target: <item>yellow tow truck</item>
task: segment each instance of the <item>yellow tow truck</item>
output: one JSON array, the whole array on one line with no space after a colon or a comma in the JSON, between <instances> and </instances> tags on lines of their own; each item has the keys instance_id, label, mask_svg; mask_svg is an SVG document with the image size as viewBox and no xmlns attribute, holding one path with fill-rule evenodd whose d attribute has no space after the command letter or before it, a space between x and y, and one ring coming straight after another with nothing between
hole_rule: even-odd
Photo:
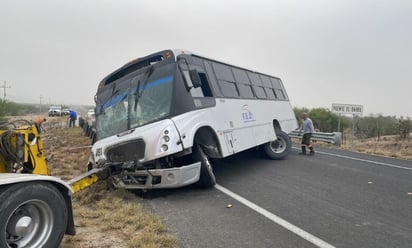
<instances>
[{"instance_id":1,"label":"yellow tow truck","mask_svg":"<svg viewBox=\"0 0 412 248\"><path fill-rule=\"evenodd\" d=\"M110 165L100 168L95 168L67 182L50 175L46 157L44 153L42 140L37 126L26 120L20 120L0 125L0 247L9 248L55 248L59 246L64 234L75 235L75 230L71 199L72 194L85 188L102 179L106 179L115 172Z\"/></svg>"}]
</instances>

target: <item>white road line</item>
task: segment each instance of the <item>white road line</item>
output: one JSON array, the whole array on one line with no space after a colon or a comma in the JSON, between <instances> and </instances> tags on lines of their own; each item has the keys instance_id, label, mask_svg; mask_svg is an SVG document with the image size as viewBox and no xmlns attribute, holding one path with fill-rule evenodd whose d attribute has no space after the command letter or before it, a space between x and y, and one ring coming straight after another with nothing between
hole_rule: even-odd
<instances>
[{"instance_id":1,"label":"white road line","mask_svg":"<svg viewBox=\"0 0 412 248\"><path fill-rule=\"evenodd\" d=\"M229 196L246 206L260 214L279 225L292 232L295 234L320 248L334 248L336 247L326 242L307 232L300 228L281 218L277 216L263 208L259 206L237 194L217 184L215 187L216 189Z\"/></svg>"},{"instance_id":2,"label":"white road line","mask_svg":"<svg viewBox=\"0 0 412 248\"><path fill-rule=\"evenodd\" d=\"M332 153L317 151L315 152L318 153L327 155L337 157L342 158L359 161L362 162L370 163L374 164L381 165L394 168L402 169L412 171L412 168L386 163L375 161L363 159L351 157L350 156L340 155ZM299 148L293 147L295 149L300 150Z\"/></svg>"}]
</instances>

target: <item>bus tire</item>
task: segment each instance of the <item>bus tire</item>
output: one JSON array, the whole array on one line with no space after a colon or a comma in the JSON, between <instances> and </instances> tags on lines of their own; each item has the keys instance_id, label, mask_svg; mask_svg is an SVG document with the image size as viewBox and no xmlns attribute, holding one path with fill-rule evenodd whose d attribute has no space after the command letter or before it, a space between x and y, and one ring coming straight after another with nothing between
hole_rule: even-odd
<instances>
[{"instance_id":1,"label":"bus tire","mask_svg":"<svg viewBox=\"0 0 412 248\"><path fill-rule=\"evenodd\" d=\"M274 160L279 160L285 158L290 152L292 144L290 138L285 132L281 131L281 132L277 134L277 138L275 141L269 142L263 145L263 149L267 157Z\"/></svg>"},{"instance_id":2,"label":"bus tire","mask_svg":"<svg viewBox=\"0 0 412 248\"><path fill-rule=\"evenodd\" d=\"M26 247L30 248L41 247L59 247L62 239L66 231L68 220L68 211L65 199L58 189L49 183L39 182L27 182L25 183L19 183L4 187L0 189L0 247Z\"/></svg>"},{"instance_id":3,"label":"bus tire","mask_svg":"<svg viewBox=\"0 0 412 248\"><path fill-rule=\"evenodd\" d=\"M216 180L211 163L207 155L203 150L199 144L195 144L193 152L193 156L195 160L195 161L199 161L201 162L201 166L199 182L198 183L200 187L207 188L212 187L216 184Z\"/></svg>"}]
</instances>

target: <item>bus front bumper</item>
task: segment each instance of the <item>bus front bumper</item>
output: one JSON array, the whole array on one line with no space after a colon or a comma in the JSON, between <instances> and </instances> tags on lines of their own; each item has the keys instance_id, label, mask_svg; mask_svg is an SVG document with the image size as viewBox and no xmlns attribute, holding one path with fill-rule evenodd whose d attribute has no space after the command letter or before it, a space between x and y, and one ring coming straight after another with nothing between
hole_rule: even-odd
<instances>
[{"instance_id":1,"label":"bus front bumper","mask_svg":"<svg viewBox=\"0 0 412 248\"><path fill-rule=\"evenodd\" d=\"M132 172L128 171L123 172L115 178L118 180L114 180L116 187L130 189L149 189L172 188L176 188L181 187L195 183L199 180L201 164L200 161L192 164L180 167L161 169L137 170Z\"/></svg>"}]
</instances>

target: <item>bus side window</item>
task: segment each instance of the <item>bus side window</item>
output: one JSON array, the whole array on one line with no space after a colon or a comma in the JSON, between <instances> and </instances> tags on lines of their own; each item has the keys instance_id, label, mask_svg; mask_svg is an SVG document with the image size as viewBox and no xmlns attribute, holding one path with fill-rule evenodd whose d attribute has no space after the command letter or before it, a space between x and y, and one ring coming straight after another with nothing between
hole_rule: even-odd
<instances>
[{"instance_id":1,"label":"bus side window","mask_svg":"<svg viewBox=\"0 0 412 248\"><path fill-rule=\"evenodd\" d=\"M259 75L253 72L248 72L247 74L249 77L252 84L252 87L254 91L256 96L261 99L266 99L267 97L265 91L263 87L263 84Z\"/></svg>"},{"instance_id":2,"label":"bus side window","mask_svg":"<svg viewBox=\"0 0 412 248\"><path fill-rule=\"evenodd\" d=\"M208 61L204 60L203 62L206 70L205 71L209 80L210 84L210 89L214 92L214 96L218 97L222 97L223 96L218 85L217 80L213 71L211 63Z\"/></svg>"},{"instance_id":3,"label":"bus side window","mask_svg":"<svg viewBox=\"0 0 412 248\"><path fill-rule=\"evenodd\" d=\"M194 87L193 86L190 90L192 97L211 97L213 96L205 73L203 72L199 72L198 70L198 74L200 78L201 82L201 86L196 88ZM187 81L189 81L191 85L193 85L190 78L189 73L188 71L183 71L184 74Z\"/></svg>"},{"instance_id":4,"label":"bus side window","mask_svg":"<svg viewBox=\"0 0 412 248\"><path fill-rule=\"evenodd\" d=\"M202 83L201 89L204 97L211 97L213 96L206 74L202 72L198 72L200 78Z\"/></svg>"}]
</instances>

